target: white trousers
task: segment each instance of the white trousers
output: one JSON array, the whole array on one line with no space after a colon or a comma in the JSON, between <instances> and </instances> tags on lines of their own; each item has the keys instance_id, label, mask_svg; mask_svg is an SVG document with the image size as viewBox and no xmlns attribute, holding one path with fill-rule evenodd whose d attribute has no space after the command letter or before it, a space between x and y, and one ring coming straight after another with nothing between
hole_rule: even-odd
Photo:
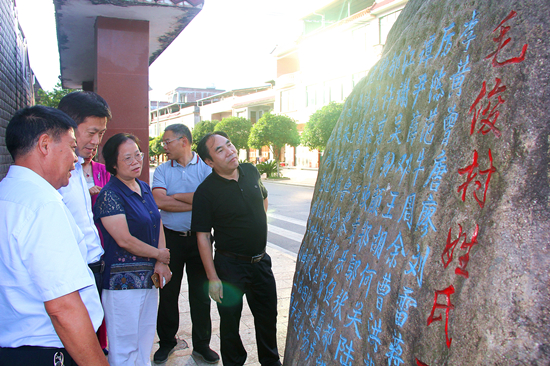
<instances>
[{"instance_id":1,"label":"white trousers","mask_svg":"<svg viewBox=\"0 0 550 366\"><path fill-rule=\"evenodd\" d=\"M150 358L156 329L158 289L107 290L103 289L102 294L102 303L104 308L109 350L108 359L111 366L151 366Z\"/></svg>"}]
</instances>

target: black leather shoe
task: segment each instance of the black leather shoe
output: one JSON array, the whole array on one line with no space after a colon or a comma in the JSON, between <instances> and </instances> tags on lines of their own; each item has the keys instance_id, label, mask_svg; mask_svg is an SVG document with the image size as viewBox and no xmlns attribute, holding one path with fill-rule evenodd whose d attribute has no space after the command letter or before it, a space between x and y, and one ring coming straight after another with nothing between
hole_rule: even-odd
<instances>
[{"instance_id":1,"label":"black leather shoe","mask_svg":"<svg viewBox=\"0 0 550 366\"><path fill-rule=\"evenodd\" d=\"M193 350L192 355L203 361L207 363L213 364L218 362L220 359L219 355L214 351L209 348L208 348L204 350Z\"/></svg>"},{"instance_id":2,"label":"black leather shoe","mask_svg":"<svg viewBox=\"0 0 550 366\"><path fill-rule=\"evenodd\" d=\"M161 346L155 353L153 358L153 362L156 364L160 364L165 363L168 359L168 358L174 351L174 346Z\"/></svg>"}]
</instances>

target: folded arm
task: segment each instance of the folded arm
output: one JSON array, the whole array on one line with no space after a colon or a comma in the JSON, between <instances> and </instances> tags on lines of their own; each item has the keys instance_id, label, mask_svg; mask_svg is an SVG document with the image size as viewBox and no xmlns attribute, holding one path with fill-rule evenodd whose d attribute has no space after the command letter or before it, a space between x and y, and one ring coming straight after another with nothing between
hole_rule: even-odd
<instances>
[{"instance_id":1,"label":"folded arm","mask_svg":"<svg viewBox=\"0 0 550 366\"><path fill-rule=\"evenodd\" d=\"M152 192L153 192L153 196L158 207L164 211L171 212L187 212L192 210L193 192L187 193L179 193L172 195L167 195L166 189L160 188L154 188Z\"/></svg>"},{"instance_id":2,"label":"folded arm","mask_svg":"<svg viewBox=\"0 0 550 366\"><path fill-rule=\"evenodd\" d=\"M138 239L130 234L125 214L117 214L115 215L102 217L101 221L106 230L113 238L119 246L129 252L138 256L157 259L157 260L169 265L170 257L169 249L163 248L160 245L160 237L159 240L159 247L157 248ZM161 229L162 239L164 236Z\"/></svg>"}]
</instances>

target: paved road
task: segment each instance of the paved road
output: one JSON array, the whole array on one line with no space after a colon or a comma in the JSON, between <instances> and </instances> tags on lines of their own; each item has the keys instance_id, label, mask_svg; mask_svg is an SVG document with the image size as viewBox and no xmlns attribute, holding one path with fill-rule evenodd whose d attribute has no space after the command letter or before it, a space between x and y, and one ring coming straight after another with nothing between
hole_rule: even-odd
<instances>
[{"instance_id":1,"label":"paved road","mask_svg":"<svg viewBox=\"0 0 550 366\"><path fill-rule=\"evenodd\" d=\"M303 236L306 230L306 226L313 194L313 187L300 186L268 182L264 181L264 184L268 190L269 194L268 223L268 244L288 254L296 256L299 250ZM154 171L154 168L150 168L150 177L151 185Z\"/></svg>"},{"instance_id":2,"label":"paved road","mask_svg":"<svg viewBox=\"0 0 550 366\"><path fill-rule=\"evenodd\" d=\"M313 192L313 187L306 187L275 183L267 182L263 182L269 192L268 225L268 244L281 248L285 251L290 254L296 255L299 250L303 236L305 233Z\"/></svg>"}]
</instances>

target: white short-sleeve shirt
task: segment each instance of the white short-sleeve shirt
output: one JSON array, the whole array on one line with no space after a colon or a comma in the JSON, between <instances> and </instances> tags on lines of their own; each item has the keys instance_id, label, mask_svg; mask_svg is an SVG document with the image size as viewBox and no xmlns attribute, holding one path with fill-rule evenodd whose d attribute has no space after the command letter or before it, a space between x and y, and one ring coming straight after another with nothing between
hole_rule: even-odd
<instances>
[{"instance_id":1,"label":"white short-sleeve shirt","mask_svg":"<svg viewBox=\"0 0 550 366\"><path fill-rule=\"evenodd\" d=\"M84 235L87 248L87 255L86 257L87 263L93 263L99 261L104 252L98 232L94 223L89 189L82 170L82 166L83 158L79 157L78 161L75 165L75 170L73 170L68 185L57 190L63 196L63 201L67 206L78 226Z\"/></svg>"},{"instance_id":2,"label":"white short-sleeve shirt","mask_svg":"<svg viewBox=\"0 0 550 366\"><path fill-rule=\"evenodd\" d=\"M64 347L59 338L44 307L44 303L78 290L96 331L104 317L93 275L86 263L87 250L83 235L62 199L61 195L45 180L30 169L15 165L10 167L7 175L0 183L0 347L18 347L24 345L51 347Z\"/></svg>"}]
</instances>

